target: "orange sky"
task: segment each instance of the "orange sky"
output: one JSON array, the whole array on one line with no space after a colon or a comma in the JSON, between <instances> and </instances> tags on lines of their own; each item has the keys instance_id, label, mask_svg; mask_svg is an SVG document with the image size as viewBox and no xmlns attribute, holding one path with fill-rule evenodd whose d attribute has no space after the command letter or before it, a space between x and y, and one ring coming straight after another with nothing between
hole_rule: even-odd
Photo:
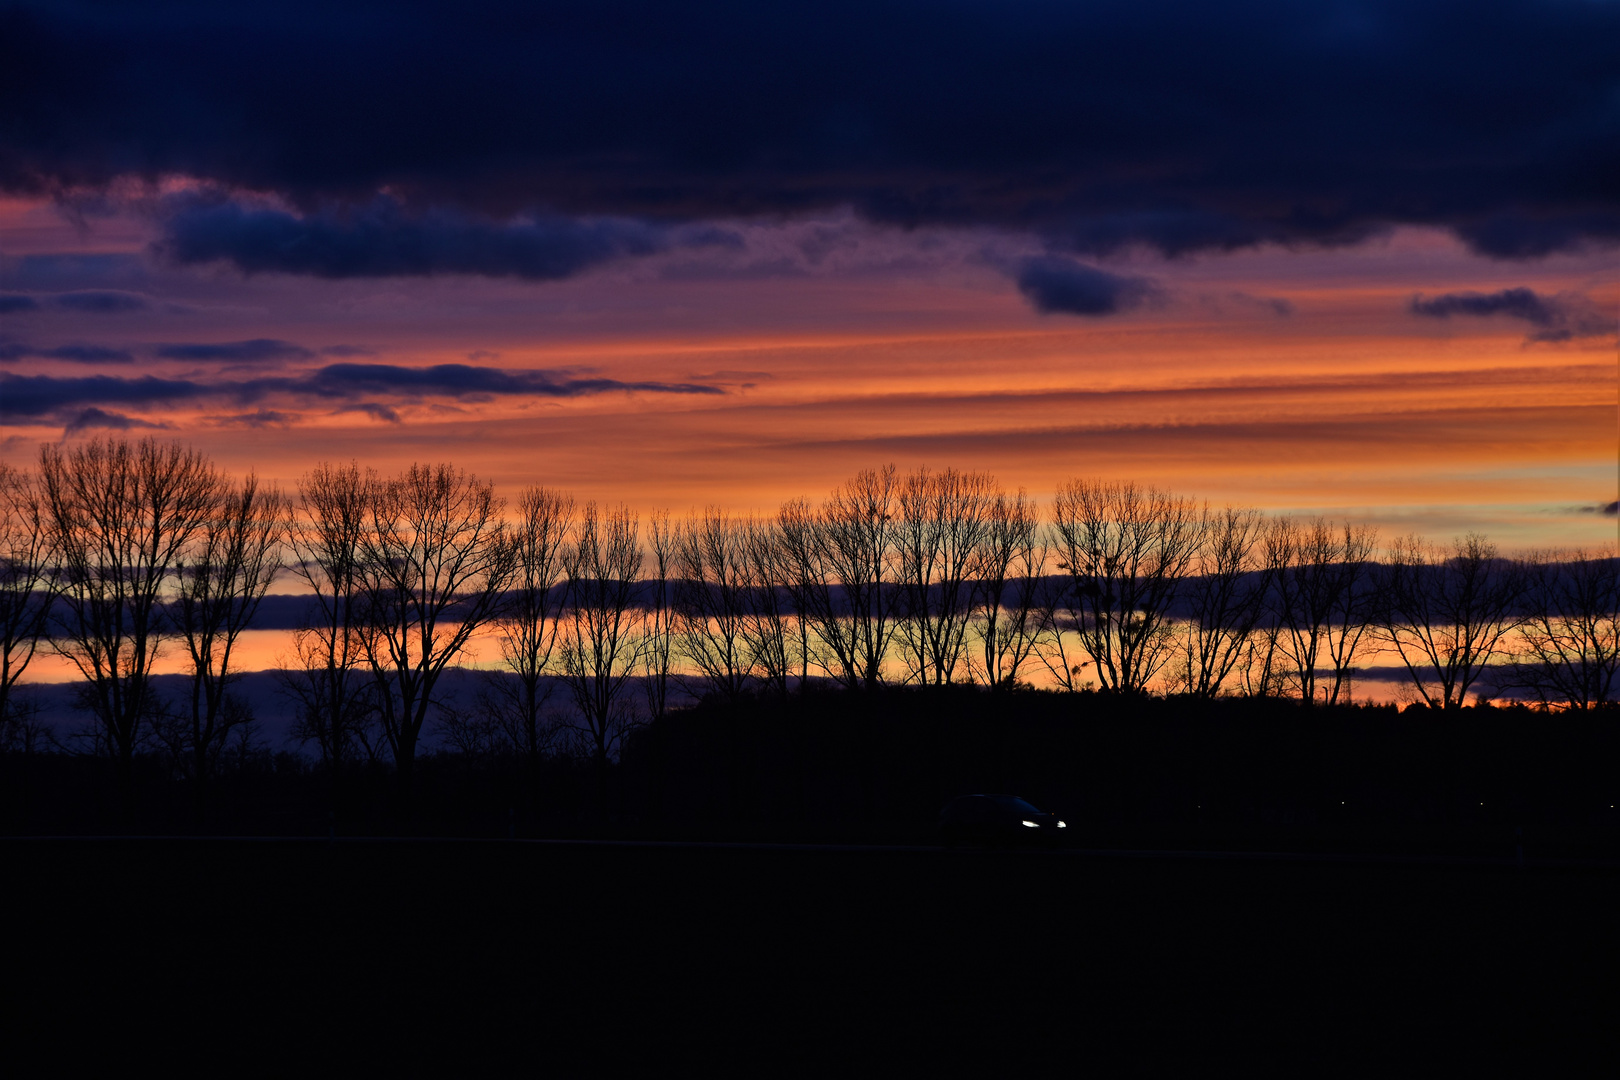
<instances>
[{"instance_id":1,"label":"orange sky","mask_svg":"<svg viewBox=\"0 0 1620 1080\"><path fill-rule=\"evenodd\" d=\"M242 426L243 405L215 400L119 409L130 419L200 445L232 470L254 469L289 486L315 461L353 457L386 470L414 459L453 459L510 491L537 482L639 507L770 509L796 494L818 495L857 468L886 461L986 469L1041 496L1073 474L1137 479L1220 502L1343 515L1442 536L1480 528L1508 546L1613 543L1615 522L1590 511L1616 496L1616 353L1613 335L1527 343L1527 324L1502 317L1431 319L1409 313L1412 295L1529 287L1544 295L1578 295L1611 316L1620 303L1620 279L1607 256L1559 256L1532 263L1488 262L1439 233L1409 229L1347 250L1264 250L1170 261L1143 255L1108 262L1110 270L1150 276L1162 290L1158 304L1101 319L1035 314L995 265L1001 238L965 232L926 234L877 229L849 217L745 226L746 251L659 256L548 284L462 278L325 281L168 267L146 253L150 232L134 211L76 227L47 204L0 204L0 289L48 298L54 290L119 289L147 303L130 314L36 313L0 316L0 341L100 344L148 351L158 343L277 339L315 350L338 344L367 350L363 361L409 366L456 362L507 368L545 368L628 381L703 382L725 393L699 396L617 391L585 398L389 396L398 423L375 420L324 401L255 401L281 415L267 426ZM331 362L323 357L250 368L142 357L131 365L95 367L44 359L15 360L3 369L21 375L237 379ZM64 432L59 416L9 426L0 453L19 464Z\"/></svg>"}]
</instances>

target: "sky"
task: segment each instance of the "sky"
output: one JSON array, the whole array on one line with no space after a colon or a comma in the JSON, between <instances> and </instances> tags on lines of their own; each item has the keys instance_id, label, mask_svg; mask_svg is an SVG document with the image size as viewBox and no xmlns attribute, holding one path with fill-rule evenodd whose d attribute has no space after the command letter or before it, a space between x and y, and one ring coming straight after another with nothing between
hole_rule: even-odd
<instances>
[{"instance_id":1,"label":"sky","mask_svg":"<svg viewBox=\"0 0 1620 1080\"><path fill-rule=\"evenodd\" d=\"M289 488L316 462L355 459L383 470L449 459L515 493L535 483L637 508L769 510L877 463L982 469L1044 498L1069 476L1133 479L1215 502L1349 518L1441 538L1479 529L1509 548L1614 544L1620 276L1620 2L985 2L440 4L0 3L0 460L28 464L42 442L125 434L177 438Z\"/></svg>"}]
</instances>

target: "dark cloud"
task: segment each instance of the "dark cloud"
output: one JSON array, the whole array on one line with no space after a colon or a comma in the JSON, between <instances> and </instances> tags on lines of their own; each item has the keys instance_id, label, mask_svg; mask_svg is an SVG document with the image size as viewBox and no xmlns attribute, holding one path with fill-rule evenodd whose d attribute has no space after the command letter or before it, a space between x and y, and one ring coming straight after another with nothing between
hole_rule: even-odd
<instances>
[{"instance_id":1,"label":"dark cloud","mask_svg":"<svg viewBox=\"0 0 1620 1080\"><path fill-rule=\"evenodd\" d=\"M131 430L136 429L168 429L170 425L163 423L154 423L91 407L84 409L68 420L64 427L64 436L89 429Z\"/></svg>"},{"instance_id":2,"label":"dark cloud","mask_svg":"<svg viewBox=\"0 0 1620 1080\"><path fill-rule=\"evenodd\" d=\"M1540 296L1530 289L1521 287L1507 289L1494 293L1465 292L1446 294L1430 298L1420 294L1414 296L1410 302L1410 309L1415 314L1441 318L1457 315L1486 316L1500 314L1522 319L1539 326L1551 326L1560 315L1556 305L1548 299Z\"/></svg>"},{"instance_id":3,"label":"dark cloud","mask_svg":"<svg viewBox=\"0 0 1620 1080\"><path fill-rule=\"evenodd\" d=\"M455 363L418 369L378 364L333 364L301 375L214 382L179 378L93 376L76 378L0 373L0 423L30 422L90 406L111 405L137 408L202 400L225 400L251 404L272 396L356 401L352 408L398 419L391 405L362 403L358 399L389 394L411 399L431 397L479 400L500 396L575 397L614 392L639 392L677 394L724 394L720 387L696 383L615 380L542 370L480 368Z\"/></svg>"},{"instance_id":4,"label":"dark cloud","mask_svg":"<svg viewBox=\"0 0 1620 1080\"><path fill-rule=\"evenodd\" d=\"M280 210L250 208L231 201L189 204L166 220L167 233L157 250L179 264L224 261L247 273L278 272L333 278L470 274L538 280L562 279L619 256L652 254L666 249L671 243L669 230L627 220L576 221L563 218L537 221L499 222L440 209L412 217L393 199L381 198L358 210L321 212L300 216Z\"/></svg>"},{"instance_id":5,"label":"dark cloud","mask_svg":"<svg viewBox=\"0 0 1620 1080\"><path fill-rule=\"evenodd\" d=\"M138 294L109 290L85 290L62 293L50 298L53 306L80 313L107 314L122 313L146 309L150 305L145 297Z\"/></svg>"},{"instance_id":6,"label":"dark cloud","mask_svg":"<svg viewBox=\"0 0 1620 1080\"><path fill-rule=\"evenodd\" d=\"M0 263L0 274L9 288L45 291L111 289L138 286L146 279L147 263L143 256L132 254L101 254L47 253L25 255L8 264ZM4 136L0 133L0 161L5 157ZM4 50L3 31L0 31L0 50ZM0 126L4 123L4 110L0 110ZM0 78L4 78L3 67L0 67ZM0 176L5 168L0 165Z\"/></svg>"},{"instance_id":7,"label":"dark cloud","mask_svg":"<svg viewBox=\"0 0 1620 1080\"><path fill-rule=\"evenodd\" d=\"M1044 256L1026 259L1019 267L1016 280L1020 290L1041 313L1063 313L1095 316L1112 314L1138 306L1156 294L1153 285L1144 279L1113 274L1061 256Z\"/></svg>"},{"instance_id":8,"label":"dark cloud","mask_svg":"<svg viewBox=\"0 0 1620 1080\"><path fill-rule=\"evenodd\" d=\"M155 346L154 353L161 358L195 362L218 361L241 363L254 363L284 359L306 359L315 355L312 351L294 343L273 339L252 339L243 341L211 343L172 343Z\"/></svg>"},{"instance_id":9,"label":"dark cloud","mask_svg":"<svg viewBox=\"0 0 1620 1080\"><path fill-rule=\"evenodd\" d=\"M114 314L143 310L151 306L146 297L136 293L113 290L81 290L40 297L17 294L0 294L0 314L42 310L46 306L82 314Z\"/></svg>"},{"instance_id":10,"label":"dark cloud","mask_svg":"<svg viewBox=\"0 0 1620 1080\"><path fill-rule=\"evenodd\" d=\"M376 421L394 424L399 424L403 422L395 409L382 404L369 402L354 405L337 411L341 413L359 412L370 416Z\"/></svg>"},{"instance_id":11,"label":"dark cloud","mask_svg":"<svg viewBox=\"0 0 1620 1080\"><path fill-rule=\"evenodd\" d=\"M721 394L719 387L698 383L671 383L651 381L631 381L577 376L544 370L501 369L460 364L445 364L419 368L380 364L333 364L322 368L292 384L300 390L325 396L383 393L448 396L457 398L519 395L574 397L614 391L639 391L681 394Z\"/></svg>"},{"instance_id":12,"label":"dark cloud","mask_svg":"<svg viewBox=\"0 0 1620 1080\"><path fill-rule=\"evenodd\" d=\"M1604 2L1385 0L1317 4L1280 0L921 4L918 0L695 0L691 3L320 2L65 5L13 2L0 17L0 187L39 193L100 184L118 175L192 175L228 188L280 194L298 214L223 205L178 208L167 238L176 258L317 274L475 272L554 277L635 243L615 228L506 224L537 207L565 216L687 221L792 213L845 203L882 222L990 225L1043 233L1060 250L1093 255L1144 242L1170 253L1280 243L1342 243L1402 222L1447 226L1484 254L1518 258L1620 239L1619 4ZM414 210L391 217L371 201L383 189Z\"/></svg>"},{"instance_id":13,"label":"dark cloud","mask_svg":"<svg viewBox=\"0 0 1620 1080\"><path fill-rule=\"evenodd\" d=\"M191 381L163 379L150 376L128 379L111 376L93 376L77 378L60 378L42 375L24 376L0 373L0 420L30 419L57 414L68 408L92 404L115 403L130 406L170 403L196 398L209 392L209 388Z\"/></svg>"},{"instance_id":14,"label":"dark cloud","mask_svg":"<svg viewBox=\"0 0 1620 1080\"><path fill-rule=\"evenodd\" d=\"M296 413L262 408L246 413L207 416L203 418L206 422L222 427L249 427L254 428L287 426L297 422L301 417Z\"/></svg>"},{"instance_id":15,"label":"dark cloud","mask_svg":"<svg viewBox=\"0 0 1620 1080\"><path fill-rule=\"evenodd\" d=\"M1538 328L1526 337L1530 342L1559 342L1581 337L1602 336L1616 332L1615 320L1604 315L1588 297L1578 294L1541 295L1529 288L1517 287L1490 293L1469 291L1428 297L1418 293L1410 299L1409 308L1415 314L1435 318L1458 316L1486 317L1500 315L1525 321Z\"/></svg>"},{"instance_id":16,"label":"dark cloud","mask_svg":"<svg viewBox=\"0 0 1620 1080\"><path fill-rule=\"evenodd\" d=\"M52 359L84 364L131 363L136 359L131 351L118 348L86 344L73 344L51 347L40 347L19 343L0 343L0 362L11 362L26 358Z\"/></svg>"}]
</instances>

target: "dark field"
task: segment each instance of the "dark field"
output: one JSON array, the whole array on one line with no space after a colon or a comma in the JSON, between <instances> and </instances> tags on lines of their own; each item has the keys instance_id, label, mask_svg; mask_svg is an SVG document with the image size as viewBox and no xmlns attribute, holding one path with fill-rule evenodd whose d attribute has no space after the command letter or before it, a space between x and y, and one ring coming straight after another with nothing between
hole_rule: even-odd
<instances>
[{"instance_id":1,"label":"dark field","mask_svg":"<svg viewBox=\"0 0 1620 1080\"><path fill-rule=\"evenodd\" d=\"M1318 861L913 850L464 842L6 841L5 1015L12 1052L248 1074L390 1065L401 1072L482 1073L499 1064L561 1075L638 1071L919 1072L993 1067L998 1075L1112 1074L1274 1070L1299 1075L1487 1067L1615 1074L1620 870L1471 863Z\"/></svg>"}]
</instances>

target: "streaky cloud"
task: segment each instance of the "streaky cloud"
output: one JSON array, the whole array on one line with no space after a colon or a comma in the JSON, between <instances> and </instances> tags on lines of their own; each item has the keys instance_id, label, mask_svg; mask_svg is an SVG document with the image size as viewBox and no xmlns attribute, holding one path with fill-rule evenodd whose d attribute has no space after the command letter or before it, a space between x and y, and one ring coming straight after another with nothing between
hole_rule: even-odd
<instances>
[{"instance_id":1,"label":"streaky cloud","mask_svg":"<svg viewBox=\"0 0 1620 1080\"><path fill-rule=\"evenodd\" d=\"M113 347L89 344L71 344L49 347L44 347L12 342L0 344L0 362L13 362L28 358L55 360L86 364L125 364L134 362L135 356L130 350Z\"/></svg>"},{"instance_id":2,"label":"streaky cloud","mask_svg":"<svg viewBox=\"0 0 1620 1080\"><path fill-rule=\"evenodd\" d=\"M116 405L135 408L203 400L228 400L251 404L272 396L334 400L349 399L376 415L379 408L399 419L392 405L356 401L384 393L414 399L429 397L478 400L504 396L571 398L615 392L637 392L683 395L723 395L725 389L704 383L618 380L541 370L505 370L450 363L421 369L379 364L333 364L302 375L215 382L185 378L91 376L74 378L0 373L0 423L28 422L87 406Z\"/></svg>"},{"instance_id":3,"label":"streaky cloud","mask_svg":"<svg viewBox=\"0 0 1620 1080\"><path fill-rule=\"evenodd\" d=\"M145 297L135 293L113 290L83 290L60 293L50 299L52 306L83 314L115 314L144 310L151 306Z\"/></svg>"},{"instance_id":4,"label":"streaky cloud","mask_svg":"<svg viewBox=\"0 0 1620 1080\"><path fill-rule=\"evenodd\" d=\"M1428 297L1420 293L1413 296L1409 302L1409 310L1416 315L1444 319L1454 316L1488 317L1499 315L1525 321L1538 328L1527 336L1527 342L1557 343L1579 338L1609 335L1616 332L1615 320L1602 314L1589 297L1579 294L1542 295L1527 287L1515 287L1489 293L1467 291Z\"/></svg>"},{"instance_id":5,"label":"streaky cloud","mask_svg":"<svg viewBox=\"0 0 1620 1080\"><path fill-rule=\"evenodd\" d=\"M138 429L167 430L171 428L170 424L159 422L151 422L92 407L76 413L64 426L64 436L91 429L103 429L123 431Z\"/></svg>"},{"instance_id":6,"label":"streaky cloud","mask_svg":"<svg viewBox=\"0 0 1620 1080\"><path fill-rule=\"evenodd\" d=\"M261 338L231 342L205 343L179 343L159 344L153 351L159 358L187 361L221 361L241 363L253 363L285 359L308 359L315 355L311 350L287 341Z\"/></svg>"}]
</instances>

